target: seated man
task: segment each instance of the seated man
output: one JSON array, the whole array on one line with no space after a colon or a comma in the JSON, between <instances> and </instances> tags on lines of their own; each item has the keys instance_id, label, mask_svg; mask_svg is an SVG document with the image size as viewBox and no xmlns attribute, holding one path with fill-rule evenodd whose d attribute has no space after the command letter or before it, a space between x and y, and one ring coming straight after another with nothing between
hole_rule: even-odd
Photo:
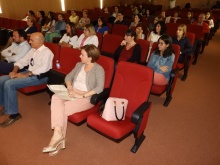
<instances>
[{"instance_id":1,"label":"seated man","mask_svg":"<svg viewBox=\"0 0 220 165\"><path fill-rule=\"evenodd\" d=\"M119 24L128 25L126 21L124 20L124 16L123 12L118 12L116 19L114 21L115 24Z\"/></svg>"},{"instance_id":2,"label":"seated man","mask_svg":"<svg viewBox=\"0 0 220 165\"><path fill-rule=\"evenodd\" d=\"M209 26L208 24L204 22L205 18L205 14L203 13L201 13L198 18L198 21L193 22L193 25L198 25L203 27L203 30L204 38L202 43L198 43L201 44L202 44L202 48L200 52L202 54L204 50L206 43L207 41L208 43L209 30L210 32Z\"/></svg>"},{"instance_id":3,"label":"seated man","mask_svg":"<svg viewBox=\"0 0 220 165\"><path fill-rule=\"evenodd\" d=\"M47 73L52 67L53 54L50 49L44 46L44 37L41 32L37 32L32 34L31 33L30 42L32 49L22 58L15 63L14 62L14 67L13 71L8 74L10 75L1 76L0 79L0 117L3 113L9 115L8 119L7 119L0 124L3 127L9 126L22 117L18 110L18 106L17 89L23 88L29 86L33 86L37 85L46 84L48 79ZM18 73L18 70L21 69L29 64L28 70Z\"/></svg>"},{"instance_id":4,"label":"seated man","mask_svg":"<svg viewBox=\"0 0 220 165\"><path fill-rule=\"evenodd\" d=\"M12 45L2 51L1 54L4 58L5 57L4 61L0 61L0 74L8 74L13 70L14 66L14 62L18 61L21 58L25 55L27 54L27 53L31 48L30 44L28 43L26 39L27 39L27 35L23 29L17 29L13 31L13 41Z\"/></svg>"}]
</instances>

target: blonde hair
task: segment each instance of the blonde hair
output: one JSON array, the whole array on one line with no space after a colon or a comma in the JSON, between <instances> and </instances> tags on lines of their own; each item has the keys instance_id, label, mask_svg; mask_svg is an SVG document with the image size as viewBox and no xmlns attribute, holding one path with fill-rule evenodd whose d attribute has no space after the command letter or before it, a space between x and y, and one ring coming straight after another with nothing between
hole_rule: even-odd
<instances>
[{"instance_id":1,"label":"blonde hair","mask_svg":"<svg viewBox=\"0 0 220 165\"><path fill-rule=\"evenodd\" d=\"M95 29L93 25L91 24L86 24L85 27L89 32L90 36L95 35L96 35Z\"/></svg>"},{"instance_id":2,"label":"blonde hair","mask_svg":"<svg viewBox=\"0 0 220 165\"><path fill-rule=\"evenodd\" d=\"M181 24L177 27L180 28L183 30L183 34L182 38L185 38L186 36L187 30L187 26L185 24Z\"/></svg>"}]
</instances>

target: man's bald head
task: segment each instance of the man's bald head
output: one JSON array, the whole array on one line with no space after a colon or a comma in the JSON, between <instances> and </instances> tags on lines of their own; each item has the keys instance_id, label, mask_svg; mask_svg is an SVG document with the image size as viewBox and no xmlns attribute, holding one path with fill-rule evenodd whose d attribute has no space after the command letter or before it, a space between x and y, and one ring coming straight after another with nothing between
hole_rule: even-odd
<instances>
[{"instance_id":1,"label":"man's bald head","mask_svg":"<svg viewBox=\"0 0 220 165\"><path fill-rule=\"evenodd\" d=\"M31 44L32 48L38 49L40 47L44 44L44 38L43 34L39 32L36 32L31 34L29 43Z\"/></svg>"}]
</instances>

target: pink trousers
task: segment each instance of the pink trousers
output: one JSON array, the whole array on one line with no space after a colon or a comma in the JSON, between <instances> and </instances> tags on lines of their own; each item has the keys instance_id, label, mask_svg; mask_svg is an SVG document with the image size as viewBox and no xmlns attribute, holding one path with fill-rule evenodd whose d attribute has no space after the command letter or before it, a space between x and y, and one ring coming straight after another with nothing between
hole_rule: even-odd
<instances>
[{"instance_id":1,"label":"pink trousers","mask_svg":"<svg viewBox=\"0 0 220 165\"><path fill-rule=\"evenodd\" d=\"M154 72L154 79L153 84L158 85L166 85L168 83L164 75L156 72Z\"/></svg>"},{"instance_id":2,"label":"pink trousers","mask_svg":"<svg viewBox=\"0 0 220 165\"><path fill-rule=\"evenodd\" d=\"M71 101L61 99L60 97L54 94L52 97L51 104L51 128L54 129L55 127L59 127L63 130L62 131L64 137L66 136L66 132L67 126L68 116L78 112L84 111L89 109L93 107L94 105L90 103L90 98L86 98L78 99Z\"/></svg>"}]
</instances>

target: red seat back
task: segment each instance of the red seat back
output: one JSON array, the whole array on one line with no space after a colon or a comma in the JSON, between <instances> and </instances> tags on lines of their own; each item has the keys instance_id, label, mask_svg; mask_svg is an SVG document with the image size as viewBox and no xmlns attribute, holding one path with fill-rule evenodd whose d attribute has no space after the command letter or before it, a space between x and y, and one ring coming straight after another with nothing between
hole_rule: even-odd
<instances>
[{"instance_id":1,"label":"red seat back","mask_svg":"<svg viewBox=\"0 0 220 165\"><path fill-rule=\"evenodd\" d=\"M60 56L60 46L57 44L56 44L49 42L44 42L44 45L47 47L53 52L54 56L53 60L53 64L52 68L54 69L56 66L56 61L59 60Z\"/></svg>"},{"instance_id":2,"label":"red seat back","mask_svg":"<svg viewBox=\"0 0 220 165\"><path fill-rule=\"evenodd\" d=\"M107 34L103 37L103 41L101 49L101 54L106 55L106 53L112 56L112 58L116 50L121 43L121 42L123 39L123 37L121 36L116 35L112 34Z\"/></svg>"},{"instance_id":3,"label":"red seat back","mask_svg":"<svg viewBox=\"0 0 220 165\"><path fill-rule=\"evenodd\" d=\"M83 30L82 29L78 29L77 27L76 32L77 36L80 37L80 36L83 32Z\"/></svg>"},{"instance_id":4,"label":"red seat back","mask_svg":"<svg viewBox=\"0 0 220 165\"><path fill-rule=\"evenodd\" d=\"M140 43L141 49L141 62L144 63L146 62L147 55L149 50L149 41L147 40L139 39L136 41L139 45Z\"/></svg>"},{"instance_id":5,"label":"red seat back","mask_svg":"<svg viewBox=\"0 0 220 165\"><path fill-rule=\"evenodd\" d=\"M112 34L118 35L124 37L125 36L125 32L127 31L129 27L127 25L115 24L114 24L112 28Z\"/></svg>"},{"instance_id":6,"label":"red seat back","mask_svg":"<svg viewBox=\"0 0 220 165\"><path fill-rule=\"evenodd\" d=\"M101 33L97 32L96 34L98 38L99 43L98 44L98 48L101 49L101 47L103 40L103 35Z\"/></svg>"},{"instance_id":7,"label":"red seat back","mask_svg":"<svg viewBox=\"0 0 220 165\"><path fill-rule=\"evenodd\" d=\"M19 28L19 20L11 19L11 29L13 30Z\"/></svg>"},{"instance_id":8,"label":"red seat back","mask_svg":"<svg viewBox=\"0 0 220 165\"><path fill-rule=\"evenodd\" d=\"M2 26L7 29L10 29L11 27L11 19L7 18L3 18L3 23L2 21L3 25Z\"/></svg>"},{"instance_id":9,"label":"red seat back","mask_svg":"<svg viewBox=\"0 0 220 165\"><path fill-rule=\"evenodd\" d=\"M187 38L189 38L191 46L195 45L194 44L195 38L195 34L191 32L187 32L186 34Z\"/></svg>"},{"instance_id":10,"label":"red seat back","mask_svg":"<svg viewBox=\"0 0 220 165\"><path fill-rule=\"evenodd\" d=\"M80 50L67 47L62 47L60 53L60 60L59 60L61 67L60 69L55 68L54 70L58 70L56 71L60 72L64 74L67 74L75 67L76 63L81 61L79 55L80 57L81 52Z\"/></svg>"},{"instance_id":11,"label":"red seat back","mask_svg":"<svg viewBox=\"0 0 220 165\"><path fill-rule=\"evenodd\" d=\"M139 106L144 102L148 100L151 89L153 78L153 73L152 69L138 64L121 61L118 64L112 87L110 94L110 97L126 98L129 101L126 113L126 117L130 118L134 111Z\"/></svg>"},{"instance_id":12,"label":"red seat back","mask_svg":"<svg viewBox=\"0 0 220 165\"><path fill-rule=\"evenodd\" d=\"M167 30L166 33L173 37L177 36L176 35L176 33L178 26L181 24L175 23L167 23L166 26L167 26Z\"/></svg>"},{"instance_id":13,"label":"red seat back","mask_svg":"<svg viewBox=\"0 0 220 165\"><path fill-rule=\"evenodd\" d=\"M187 31L195 34L195 39L200 40L204 37L203 34L203 27L198 25L196 25L188 24L187 27Z\"/></svg>"}]
</instances>

